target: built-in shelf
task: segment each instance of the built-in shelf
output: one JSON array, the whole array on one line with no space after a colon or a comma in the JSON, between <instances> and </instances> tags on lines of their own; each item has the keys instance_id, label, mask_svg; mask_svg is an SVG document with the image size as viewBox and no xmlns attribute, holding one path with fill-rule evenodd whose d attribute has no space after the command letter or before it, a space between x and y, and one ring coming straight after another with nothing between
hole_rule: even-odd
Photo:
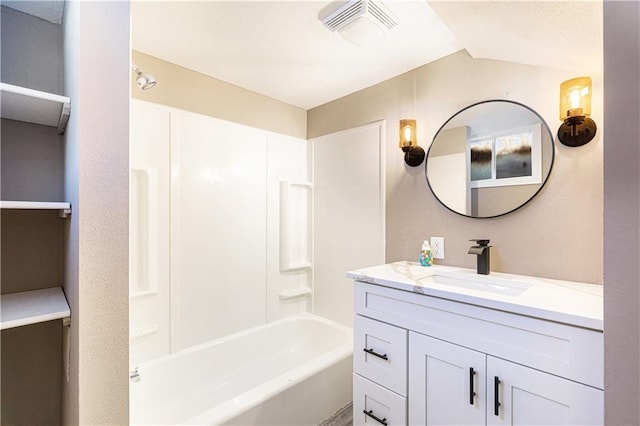
<instances>
[{"instance_id":1,"label":"built-in shelf","mask_svg":"<svg viewBox=\"0 0 640 426\"><path fill-rule=\"evenodd\" d=\"M1 330L58 319L68 319L70 316L70 308L61 287L0 295L0 306Z\"/></svg>"},{"instance_id":2,"label":"built-in shelf","mask_svg":"<svg viewBox=\"0 0 640 426\"><path fill-rule=\"evenodd\" d=\"M59 134L64 133L70 114L70 98L68 97L4 83L0 83L1 113L2 118L56 127Z\"/></svg>"},{"instance_id":3,"label":"built-in shelf","mask_svg":"<svg viewBox=\"0 0 640 426\"><path fill-rule=\"evenodd\" d=\"M301 262L299 263L289 264L285 266L281 266L280 271L281 272L290 272L303 270L312 269L312 264L309 262Z\"/></svg>"},{"instance_id":4,"label":"built-in shelf","mask_svg":"<svg viewBox=\"0 0 640 426\"><path fill-rule=\"evenodd\" d=\"M44 202L22 201L0 201L0 209L12 209L35 210L58 210L60 217L65 218L71 213L71 207L70 203L66 202Z\"/></svg>"},{"instance_id":5,"label":"built-in shelf","mask_svg":"<svg viewBox=\"0 0 640 426\"><path fill-rule=\"evenodd\" d=\"M310 288L298 288L300 289L287 290L279 293L278 295L280 300L287 300L311 296L312 292Z\"/></svg>"}]
</instances>

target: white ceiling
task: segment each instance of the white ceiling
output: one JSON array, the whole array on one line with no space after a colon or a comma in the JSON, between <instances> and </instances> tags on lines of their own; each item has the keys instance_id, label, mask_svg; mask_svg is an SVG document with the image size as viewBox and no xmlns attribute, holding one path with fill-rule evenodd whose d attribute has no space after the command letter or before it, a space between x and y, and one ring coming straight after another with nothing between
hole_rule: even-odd
<instances>
[{"instance_id":1,"label":"white ceiling","mask_svg":"<svg viewBox=\"0 0 640 426\"><path fill-rule=\"evenodd\" d=\"M381 0L398 19L399 24L374 45L359 48L326 29L317 18L318 14L330 5L332 1L298 0L270 1L243 0L229 1L155 1L133 0L131 4L132 45L134 49L305 109L311 108L381 82L465 48L471 56L575 71L580 74L601 75L603 59L602 40L602 1L561 0L557 1L457 1ZM54 21L62 15L62 1L21 2L3 0L2 4Z\"/></svg>"},{"instance_id":2,"label":"white ceiling","mask_svg":"<svg viewBox=\"0 0 640 426\"><path fill-rule=\"evenodd\" d=\"M602 75L603 59L603 18L601 1L582 1L572 0L550 1L434 1L429 3L463 47L475 58L482 58L577 71L594 75Z\"/></svg>"},{"instance_id":3,"label":"white ceiling","mask_svg":"<svg viewBox=\"0 0 640 426\"><path fill-rule=\"evenodd\" d=\"M598 1L506 1L478 2L406 0L386 0L385 4L398 19L399 25L373 46L358 47L325 28L316 17L331 1L258 1L154 2L136 1L131 4L133 49L143 52L302 108L309 109L391 78L465 48L473 57L494 59L557 68L564 68L592 74L602 74L602 3Z\"/></svg>"},{"instance_id":4,"label":"white ceiling","mask_svg":"<svg viewBox=\"0 0 640 426\"><path fill-rule=\"evenodd\" d=\"M390 78L457 51L461 48L452 35L424 1L394 1L386 3L401 23L375 44L364 48L354 45L324 27L317 16L331 1L211 1L205 2L132 3L132 44L135 49L302 108L308 109Z\"/></svg>"}]
</instances>

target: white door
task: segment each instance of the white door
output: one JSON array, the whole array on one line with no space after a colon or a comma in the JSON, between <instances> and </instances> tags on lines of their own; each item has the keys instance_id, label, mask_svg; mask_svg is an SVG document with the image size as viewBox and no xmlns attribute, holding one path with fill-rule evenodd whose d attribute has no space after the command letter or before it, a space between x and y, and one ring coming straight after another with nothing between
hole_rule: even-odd
<instances>
[{"instance_id":1,"label":"white door","mask_svg":"<svg viewBox=\"0 0 640 426\"><path fill-rule=\"evenodd\" d=\"M344 277L346 271L385 263L385 209L383 137L384 133L384 122L379 122L313 139L314 227L314 312L352 327L353 310L352 282Z\"/></svg>"},{"instance_id":2,"label":"white door","mask_svg":"<svg viewBox=\"0 0 640 426\"><path fill-rule=\"evenodd\" d=\"M516 364L488 356L487 361L487 425L602 425L604 417L603 410L603 391L565 379Z\"/></svg>"},{"instance_id":3,"label":"white door","mask_svg":"<svg viewBox=\"0 0 640 426\"><path fill-rule=\"evenodd\" d=\"M485 369L486 355L469 349L416 333L409 332L409 425L485 425Z\"/></svg>"}]
</instances>

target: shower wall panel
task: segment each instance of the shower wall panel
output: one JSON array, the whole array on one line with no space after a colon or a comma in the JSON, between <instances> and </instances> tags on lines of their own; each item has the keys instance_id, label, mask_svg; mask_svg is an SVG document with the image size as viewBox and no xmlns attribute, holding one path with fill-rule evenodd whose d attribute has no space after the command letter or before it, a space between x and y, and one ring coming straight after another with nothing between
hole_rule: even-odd
<instances>
[{"instance_id":1,"label":"shower wall panel","mask_svg":"<svg viewBox=\"0 0 640 426\"><path fill-rule=\"evenodd\" d=\"M352 284L345 276L346 271L383 263L385 259L385 208L384 121L370 124L319 137L311 140L313 146L314 212L314 313L352 327L353 309Z\"/></svg>"},{"instance_id":2,"label":"shower wall panel","mask_svg":"<svg viewBox=\"0 0 640 426\"><path fill-rule=\"evenodd\" d=\"M302 312L312 311L312 212L311 208L312 198L312 189L310 171L311 154L308 142L301 139L274 134L268 134L268 164L267 238L267 320L271 321Z\"/></svg>"},{"instance_id":3,"label":"shower wall panel","mask_svg":"<svg viewBox=\"0 0 640 426\"><path fill-rule=\"evenodd\" d=\"M132 101L130 107L131 120L130 125L130 165L131 169L130 182L130 360L133 365L144 360L170 354L170 237L169 233L170 185L170 112L165 108L144 102Z\"/></svg>"},{"instance_id":4,"label":"shower wall panel","mask_svg":"<svg viewBox=\"0 0 640 426\"><path fill-rule=\"evenodd\" d=\"M174 350L188 347L266 323L266 211L267 174L266 167L267 137L263 131L184 112L172 113L172 179L171 196L172 272L172 316L180 320L173 322L174 329L172 346Z\"/></svg>"},{"instance_id":5,"label":"shower wall panel","mask_svg":"<svg viewBox=\"0 0 640 426\"><path fill-rule=\"evenodd\" d=\"M131 100L130 290L131 298L130 327L130 360L132 365L294 314L312 310L312 189L310 172L311 152L307 141L142 101Z\"/></svg>"}]
</instances>

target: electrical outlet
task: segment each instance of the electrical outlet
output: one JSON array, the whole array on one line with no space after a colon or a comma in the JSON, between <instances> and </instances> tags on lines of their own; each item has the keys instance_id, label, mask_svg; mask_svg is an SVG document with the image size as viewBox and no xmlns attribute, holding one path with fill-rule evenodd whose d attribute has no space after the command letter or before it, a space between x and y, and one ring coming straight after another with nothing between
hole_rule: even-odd
<instances>
[{"instance_id":1,"label":"electrical outlet","mask_svg":"<svg viewBox=\"0 0 640 426\"><path fill-rule=\"evenodd\" d=\"M431 237L430 242L431 250L433 259L445 259L445 250L444 237Z\"/></svg>"}]
</instances>

